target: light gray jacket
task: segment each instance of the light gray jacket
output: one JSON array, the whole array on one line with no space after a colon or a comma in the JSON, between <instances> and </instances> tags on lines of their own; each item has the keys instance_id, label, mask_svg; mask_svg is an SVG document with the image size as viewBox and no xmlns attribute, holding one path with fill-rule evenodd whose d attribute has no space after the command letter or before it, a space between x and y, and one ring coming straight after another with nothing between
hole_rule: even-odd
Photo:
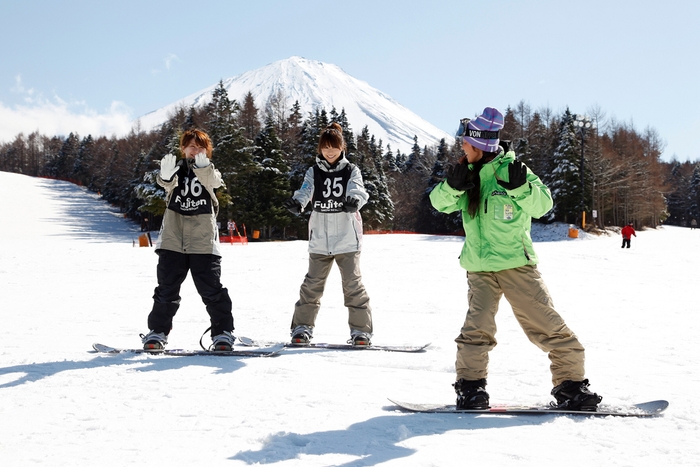
<instances>
[{"instance_id":1,"label":"light gray jacket","mask_svg":"<svg viewBox=\"0 0 700 467\"><path fill-rule=\"evenodd\" d=\"M188 184L195 189L205 188L211 197L212 207L212 213L187 216L166 208L159 236L155 246L156 250L164 249L185 254L212 254L221 257L218 229L216 221L219 206L214 190L222 186L222 178L220 172L216 170L213 163L203 168L198 168L191 164L182 159L178 163L179 167L178 172L169 180L165 182L158 173L157 183L166 190L166 206L169 206L173 194L178 186L180 176L193 173L197 178L193 177Z\"/></svg>"},{"instance_id":2,"label":"light gray jacket","mask_svg":"<svg viewBox=\"0 0 700 467\"><path fill-rule=\"evenodd\" d=\"M361 173L358 167L348 161L344 156L332 168L321 156L316 157L317 166L326 172L340 171L349 164L352 168L350 177L346 189L346 196L353 197L359 199L358 211L353 213L344 212L332 213L325 213L312 211L309 221L309 241L308 252L326 255L333 255L360 251L362 244L362 218L359 211L367 202L369 197L365 189ZM314 192L314 179L313 166L307 170L302 187L294 193L293 198L300 202L303 210L312 199Z\"/></svg>"}]
</instances>

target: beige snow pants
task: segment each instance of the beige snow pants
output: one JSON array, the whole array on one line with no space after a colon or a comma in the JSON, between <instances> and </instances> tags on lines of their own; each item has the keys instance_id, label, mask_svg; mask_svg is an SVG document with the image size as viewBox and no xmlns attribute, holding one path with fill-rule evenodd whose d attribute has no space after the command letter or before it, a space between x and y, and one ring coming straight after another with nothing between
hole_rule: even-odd
<instances>
[{"instance_id":1,"label":"beige snow pants","mask_svg":"<svg viewBox=\"0 0 700 467\"><path fill-rule=\"evenodd\" d=\"M360 251L334 255L309 254L309 268L300 289L300 297L295 307L291 328L301 325L305 325L313 328L320 308L320 300L323 294L327 278L334 262L337 263L341 276L344 299L344 305L348 308L349 314L348 323L351 331L361 331L371 335L373 331L371 309L368 295L361 280L360 263Z\"/></svg>"},{"instance_id":2,"label":"beige snow pants","mask_svg":"<svg viewBox=\"0 0 700 467\"><path fill-rule=\"evenodd\" d=\"M532 266L525 266L496 272L467 272L469 290L468 295L469 309L460 335L456 338L457 348L456 371L458 379L475 380L487 378L488 371L489 353L496 345L496 325L495 318L501 297L505 295L513 310L515 317L530 341L548 354L551 364L552 382L555 387L566 380L580 381L584 379L584 348L554 308L549 292L537 268Z\"/></svg>"}]
</instances>

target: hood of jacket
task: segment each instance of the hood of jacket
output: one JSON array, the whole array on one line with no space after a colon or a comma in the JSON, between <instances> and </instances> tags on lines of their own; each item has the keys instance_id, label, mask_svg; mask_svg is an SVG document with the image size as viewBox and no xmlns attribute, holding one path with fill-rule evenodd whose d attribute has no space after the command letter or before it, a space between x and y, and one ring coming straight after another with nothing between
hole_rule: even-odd
<instances>
[{"instance_id":1,"label":"hood of jacket","mask_svg":"<svg viewBox=\"0 0 700 467\"><path fill-rule=\"evenodd\" d=\"M343 152L336 162L332 165L327 162L323 156L319 155L316 156L316 163L320 169L326 172L335 172L341 170L345 167L350 163Z\"/></svg>"}]
</instances>

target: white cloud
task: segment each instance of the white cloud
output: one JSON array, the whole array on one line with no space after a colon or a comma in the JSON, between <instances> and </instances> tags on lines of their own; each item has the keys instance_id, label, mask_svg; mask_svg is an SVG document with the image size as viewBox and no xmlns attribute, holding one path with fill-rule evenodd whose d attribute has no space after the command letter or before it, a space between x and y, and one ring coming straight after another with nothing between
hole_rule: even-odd
<instances>
[{"instance_id":1,"label":"white cloud","mask_svg":"<svg viewBox=\"0 0 700 467\"><path fill-rule=\"evenodd\" d=\"M176 54L170 53L163 59L164 67L165 65L165 70L169 71L174 64L175 63L181 63L182 61ZM154 68L150 71L152 75L156 75L163 72L164 70L158 68Z\"/></svg>"},{"instance_id":2,"label":"white cloud","mask_svg":"<svg viewBox=\"0 0 700 467\"><path fill-rule=\"evenodd\" d=\"M20 74L15 76L15 85L9 90L13 93L18 94L25 94L24 98L25 102L30 103L35 99L35 90L32 88L27 89L24 84L22 78Z\"/></svg>"},{"instance_id":3,"label":"white cloud","mask_svg":"<svg viewBox=\"0 0 700 467\"><path fill-rule=\"evenodd\" d=\"M168 54L164 60L166 68L166 69L170 70L171 66L174 62L181 62L181 61L177 55L171 53L169 54Z\"/></svg>"},{"instance_id":4,"label":"white cloud","mask_svg":"<svg viewBox=\"0 0 700 467\"><path fill-rule=\"evenodd\" d=\"M57 96L50 100L28 94L28 90L22 90L27 95L24 105L17 105L13 107L6 106L0 101L0 142L10 142L20 133L28 134L36 131L45 136L66 135L71 132L76 133L82 137L91 134L94 138L101 135L108 136L123 136L129 133L133 126L131 111L125 104L115 101L102 113L89 108L84 102L67 102ZM17 89L23 89L20 77L17 81Z\"/></svg>"},{"instance_id":5,"label":"white cloud","mask_svg":"<svg viewBox=\"0 0 700 467\"><path fill-rule=\"evenodd\" d=\"M123 136L129 133L133 126L130 108L121 102L115 101L111 103L110 107L102 112L95 111L82 101L75 101L69 102L56 95L51 99L47 99L39 92L32 88L27 88L21 77L18 73L15 77L15 85L11 88L11 92L20 95L24 103L11 106L7 106L0 102L0 142L9 142L22 132L26 135L36 131L43 135L50 136L65 136L72 132L82 136L90 134L94 137L101 136Z\"/></svg>"}]
</instances>

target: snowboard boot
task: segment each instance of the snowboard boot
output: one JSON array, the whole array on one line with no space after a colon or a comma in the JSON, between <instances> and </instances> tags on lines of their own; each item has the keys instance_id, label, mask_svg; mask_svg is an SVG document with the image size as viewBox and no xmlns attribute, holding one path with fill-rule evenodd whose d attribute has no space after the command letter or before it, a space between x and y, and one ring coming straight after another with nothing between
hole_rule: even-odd
<instances>
[{"instance_id":1,"label":"snowboard boot","mask_svg":"<svg viewBox=\"0 0 700 467\"><path fill-rule=\"evenodd\" d=\"M489 409L489 394L485 391L486 379L472 380L459 379L453 386L457 395L456 407L458 410L477 409Z\"/></svg>"},{"instance_id":2,"label":"snowboard boot","mask_svg":"<svg viewBox=\"0 0 700 467\"><path fill-rule=\"evenodd\" d=\"M150 331L147 335L140 334L144 350L163 350L167 342L167 335L164 333L157 333L154 331Z\"/></svg>"},{"instance_id":3,"label":"snowboard boot","mask_svg":"<svg viewBox=\"0 0 700 467\"><path fill-rule=\"evenodd\" d=\"M602 397L588 390L589 380L585 379L582 381L577 381L567 380L554 388L551 393L555 398L557 403L552 405L559 409L563 409L581 411L596 411L598 405L601 401Z\"/></svg>"},{"instance_id":4,"label":"snowboard boot","mask_svg":"<svg viewBox=\"0 0 700 467\"><path fill-rule=\"evenodd\" d=\"M312 337L312 333L313 331L311 327L303 325L301 325L294 328L291 333L291 344L294 346L308 346Z\"/></svg>"},{"instance_id":5,"label":"snowboard boot","mask_svg":"<svg viewBox=\"0 0 700 467\"><path fill-rule=\"evenodd\" d=\"M231 332L227 331L223 331L222 333L212 337L212 344L210 348L211 351L231 351L235 341L235 337Z\"/></svg>"},{"instance_id":6,"label":"snowboard boot","mask_svg":"<svg viewBox=\"0 0 700 467\"><path fill-rule=\"evenodd\" d=\"M351 333L351 337L348 341L349 345L350 344L354 347L368 347L372 344L370 339L371 335L364 332L354 331Z\"/></svg>"}]
</instances>

